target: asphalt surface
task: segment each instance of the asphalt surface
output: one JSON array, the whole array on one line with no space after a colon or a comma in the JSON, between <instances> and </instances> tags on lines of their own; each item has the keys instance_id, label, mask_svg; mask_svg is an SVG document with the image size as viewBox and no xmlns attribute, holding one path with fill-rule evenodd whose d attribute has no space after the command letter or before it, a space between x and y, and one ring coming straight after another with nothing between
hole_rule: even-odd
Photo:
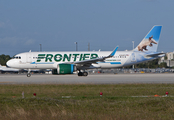
<instances>
[{"instance_id":1,"label":"asphalt surface","mask_svg":"<svg viewBox=\"0 0 174 120\"><path fill-rule=\"evenodd\" d=\"M39 74L35 74L30 77L26 77L26 74L0 74L0 84L118 84L125 83L123 84L142 83L147 83L151 84L156 83L173 83L174 85L174 74L170 73L162 73L160 74L95 74L89 75L86 77L79 77L76 75L48 75L42 74L44 75Z\"/></svg>"}]
</instances>

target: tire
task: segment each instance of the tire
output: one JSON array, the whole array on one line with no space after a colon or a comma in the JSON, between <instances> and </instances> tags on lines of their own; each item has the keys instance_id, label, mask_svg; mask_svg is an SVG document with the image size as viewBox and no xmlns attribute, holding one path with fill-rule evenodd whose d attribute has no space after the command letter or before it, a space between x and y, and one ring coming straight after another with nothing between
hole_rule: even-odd
<instances>
[{"instance_id":1,"label":"tire","mask_svg":"<svg viewBox=\"0 0 174 120\"><path fill-rule=\"evenodd\" d=\"M82 76L83 74L84 73L80 72L79 71L78 76Z\"/></svg>"},{"instance_id":2,"label":"tire","mask_svg":"<svg viewBox=\"0 0 174 120\"><path fill-rule=\"evenodd\" d=\"M85 72L84 71L83 76L88 76L88 74L89 73Z\"/></svg>"},{"instance_id":3,"label":"tire","mask_svg":"<svg viewBox=\"0 0 174 120\"><path fill-rule=\"evenodd\" d=\"M29 73L27 73L27 77L30 77L32 75Z\"/></svg>"}]
</instances>

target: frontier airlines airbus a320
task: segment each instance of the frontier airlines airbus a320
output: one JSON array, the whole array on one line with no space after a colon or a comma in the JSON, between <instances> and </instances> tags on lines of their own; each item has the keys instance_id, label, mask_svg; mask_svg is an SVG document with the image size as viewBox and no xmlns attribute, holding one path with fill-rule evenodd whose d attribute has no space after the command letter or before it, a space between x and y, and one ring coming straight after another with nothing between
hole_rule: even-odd
<instances>
[{"instance_id":1,"label":"frontier airlines airbus a320","mask_svg":"<svg viewBox=\"0 0 174 120\"><path fill-rule=\"evenodd\" d=\"M12 59L7 62L7 66L14 68L23 69L28 69L28 72L27 77L30 77L31 75L30 73L31 69L55 69L57 72L57 74L73 74L73 72L78 72L78 76L86 76L89 74L88 73L84 71L88 69L105 68L115 68L127 66L137 64L151 60L159 58L164 56L164 53L161 53L157 52L157 47L159 43L159 39L161 31L162 26L153 26L153 27L145 37L136 48L130 51L117 51L118 47L117 47L112 51L90 51L82 52L84 51L68 52L28 52L22 53L15 55Z\"/></svg>"}]
</instances>

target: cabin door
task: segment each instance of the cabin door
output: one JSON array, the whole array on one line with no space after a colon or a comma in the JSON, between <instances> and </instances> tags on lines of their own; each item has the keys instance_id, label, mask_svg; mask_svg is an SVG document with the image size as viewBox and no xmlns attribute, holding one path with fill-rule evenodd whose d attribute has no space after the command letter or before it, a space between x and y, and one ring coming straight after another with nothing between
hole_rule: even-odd
<instances>
[{"instance_id":1,"label":"cabin door","mask_svg":"<svg viewBox=\"0 0 174 120\"><path fill-rule=\"evenodd\" d=\"M32 61L32 57L31 53L27 53L29 54L26 54L26 61L27 63L31 63Z\"/></svg>"},{"instance_id":2,"label":"cabin door","mask_svg":"<svg viewBox=\"0 0 174 120\"><path fill-rule=\"evenodd\" d=\"M131 54L131 62L136 62L136 56L134 52Z\"/></svg>"}]
</instances>

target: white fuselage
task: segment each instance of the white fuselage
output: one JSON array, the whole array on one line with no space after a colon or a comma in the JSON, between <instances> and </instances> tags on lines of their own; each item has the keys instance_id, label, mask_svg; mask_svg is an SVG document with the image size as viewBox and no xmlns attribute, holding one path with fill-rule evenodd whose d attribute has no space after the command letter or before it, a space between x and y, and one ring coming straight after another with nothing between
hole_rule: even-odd
<instances>
[{"instance_id":1,"label":"white fuselage","mask_svg":"<svg viewBox=\"0 0 174 120\"><path fill-rule=\"evenodd\" d=\"M108 56L112 51L88 51L86 52L80 51L78 52L29 52L17 54L15 57L7 62L7 66L15 68L24 69L56 69L58 64L67 63L73 64L73 62L82 61L97 58ZM95 68L114 68L126 66L135 64L146 61L151 60L156 58L149 58L143 57L147 54L145 52L141 52L137 51L138 52L132 51L117 51L115 55L113 57L105 59L105 60L101 62L101 61L94 63L91 64L91 67L87 67L86 69Z\"/></svg>"}]
</instances>

